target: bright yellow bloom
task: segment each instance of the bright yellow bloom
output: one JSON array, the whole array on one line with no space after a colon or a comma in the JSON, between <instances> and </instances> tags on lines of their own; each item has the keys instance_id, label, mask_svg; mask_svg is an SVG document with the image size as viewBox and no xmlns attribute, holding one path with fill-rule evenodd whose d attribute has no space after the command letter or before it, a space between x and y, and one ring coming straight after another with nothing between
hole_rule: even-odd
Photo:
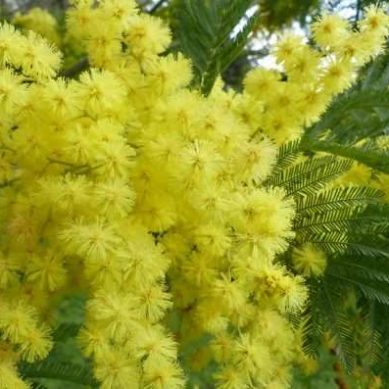
<instances>
[{"instance_id":1,"label":"bright yellow bloom","mask_svg":"<svg viewBox=\"0 0 389 389\"><path fill-rule=\"evenodd\" d=\"M309 243L300 248L295 248L292 256L293 264L296 270L301 273L305 276L321 276L325 270L327 263L327 259L325 253L320 250L313 245Z\"/></svg>"},{"instance_id":2,"label":"bright yellow bloom","mask_svg":"<svg viewBox=\"0 0 389 389\"><path fill-rule=\"evenodd\" d=\"M290 387L292 367L303 355L300 329L290 322L290 315L297 319L305 307L308 293L305 277L323 274L327 258L318 248L307 245L292 252L296 275L279 262L277 256L287 250L294 236L295 205L290 193L265 185L273 170L281 143L298 137L321 116L334 97L350 86L358 69L381 51L388 32L387 16L374 6L366 10L366 17L354 31L339 17L326 15L312 26L316 45L308 45L302 38L287 34L281 38L273 51L281 71L254 69L247 73L242 93L225 91L221 77L207 98L192 87L192 63L180 54L168 54L172 33L159 18L139 13L133 0L74 0L66 15L66 31L61 42L67 62L86 57L91 68L73 79L60 74L61 54L50 42L56 40L56 21L45 12L37 9L15 18L23 32L7 24L0 25L0 182L1 186L0 217L1 240L0 271L0 389L25 389L28 385L18 377L16 367L20 361L35 362L45 359L53 346L52 327L56 326L56 303L71 293L81 292L87 297L85 319L77 339L83 352L92 361L94 376L103 389L183 389L190 374L218 365L208 384L225 389L247 389L257 385L274 389ZM385 187L387 176L374 177L356 165L339 183L361 179Z\"/></svg>"}]
</instances>

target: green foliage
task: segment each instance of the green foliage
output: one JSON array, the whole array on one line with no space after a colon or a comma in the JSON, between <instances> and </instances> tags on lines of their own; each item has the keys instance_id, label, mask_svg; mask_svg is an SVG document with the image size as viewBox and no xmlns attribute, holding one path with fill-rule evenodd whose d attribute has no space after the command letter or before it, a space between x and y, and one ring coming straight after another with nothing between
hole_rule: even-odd
<instances>
[{"instance_id":1,"label":"green foliage","mask_svg":"<svg viewBox=\"0 0 389 389\"><path fill-rule=\"evenodd\" d=\"M322 151L340 156L349 158L354 160L379 171L389 174L389 152L379 150L377 145L371 143L361 147L357 146L354 147L349 144L341 144L325 141L313 141L309 142L308 149L318 151Z\"/></svg>"},{"instance_id":2,"label":"green foliage","mask_svg":"<svg viewBox=\"0 0 389 389\"><path fill-rule=\"evenodd\" d=\"M380 193L368 188L335 188L301 200L297 202L298 216L295 226L299 229L296 240L315 242L330 254L326 273L321 283L312 283L312 295L324 296L325 300L311 298L309 312L311 319L309 341L312 346L312 337L319 337L317 327L329 328L336 339L337 353L349 368L362 363L356 360L358 353L365 353L365 359L377 360L378 333L385 335L385 327L378 321L367 321L364 330L357 334L353 326L364 321L359 317L355 318L345 311L341 297L349 290L356 290L360 292L359 301L371 300L369 307L379 305L382 316L386 316L388 309L384 306L389 303L389 277L388 207L377 202ZM389 96L386 90L388 74L387 59L381 59L365 69L365 78L349 92L341 96L317 124L309 129L302 143L302 148L308 150L324 151L356 160L378 170L388 173L388 154L377 148L374 139L384 133L388 124L388 112L386 108ZM317 239L317 234L321 229L328 230ZM371 139L362 145L356 145L367 138ZM306 234L307 230L311 230L312 235ZM338 295L332 291L340 290Z\"/></svg>"},{"instance_id":3,"label":"green foliage","mask_svg":"<svg viewBox=\"0 0 389 389\"><path fill-rule=\"evenodd\" d=\"M206 96L210 92L214 83L219 75L240 55L257 20L256 14L248 18L246 14L253 0L218 0L210 1L182 0L177 7L177 32L180 48L193 62L195 69L195 82ZM238 25L244 20L242 29ZM237 27L241 30L236 32Z\"/></svg>"},{"instance_id":4,"label":"green foliage","mask_svg":"<svg viewBox=\"0 0 389 389\"><path fill-rule=\"evenodd\" d=\"M319 190L323 188L326 183L348 170L351 166L351 161L345 159L341 159L330 157L321 157L319 158L310 158L305 161L291 165L282 169L278 168L268 182L269 185L279 186L284 188L289 196L296 196L306 194L315 194Z\"/></svg>"},{"instance_id":5,"label":"green foliage","mask_svg":"<svg viewBox=\"0 0 389 389\"><path fill-rule=\"evenodd\" d=\"M338 389L336 382L336 373L333 367L336 362L336 357L323 347L321 347L319 356L317 356L320 368L316 372L312 374L306 374L306 373L296 369L292 386L295 389Z\"/></svg>"},{"instance_id":6,"label":"green foliage","mask_svg":"<svg viewBox=\"0 0 389 389\"><path fill-rule=\"evenodd\" d=\"M49 380L48 383L44 384L48 389L55 387L51 381L60 381L57 387L64 389L67 388L76 388L77 386L81 386L89 385L93 387L98 387L98 384L93 379L90 368L63 361L58 362L56 361L52 361L50 355L46 360L32 365L26 364L22 364L19 369L22 376L31 380Z\"/></svg>"},{"instance_id":7,"label":"green foliage","mask_svg":"<svg viewBox=\"0 0 389 389\"><path fill-rule=\"evenodd\" d=\"M342 302L342 306L329 307L340 311L335 313L336 322L332 323L333 332L339 331L341 337L342 345L348 348L348 358L349 368L348 372L339 362L339 355L343 350L339 345L339 340L334 336L321 341L317 345L317 351L316 355L317 367L309 372L296 369L294 375L293 388L302 389L312 389L321 388L333 389L340 388L371 389L374 376L372 369L381 358L382 349L379 344L381 339L376 331L372 330L374 317L371 307L367 305L356 305L357 300L352 293L348 293L345 297L337 296ZM311 327L305 330L310 331L319 323L311 322ZM327 326L321 330L328 330ZM323 299L320 303L326 303Z\"/></svg>"},{"instance_id":8,"label":"green foliage","mask_svg":"<svg viewBox=\"0 0 389 389\"><path fill-rule=\"evenodd\" d=\"M326 189L314 195L309 196L299 197L295 200L299 218L310 215L314 215L317 213L331 212L344 209L344 207L349 207L351 208L363 206L371 202L374 202L382 196L382 193L378 190L368 187L356 187L354 186L350 187L337 187Z\"/></svg>"},{"instance_id":9,"label":"green foliage","mask_svg":"<svg viewBox=\"0 0 389 389\"><path fill-rule=\"evenodd\" d=\"M389 292L389 221L388 206L380 203L381 192L369 188L356 187L344 188L327 188L320 190L318 185L317 190L306 194L295 193L297 216L295 221L296 237L294 245L312 242L328 254L328 265L324 276L317 280L310 280L310 302L307 311L305 334L307 351L318 351L323 331L329 331L334 339L336 355L350 371L361 368L382 374L388 366L378 356L381 352L378 341L387 338L387 324L378 318L388 316ZM389 80L388 57L383 57L365 68L358 84L348 92L340 96L324 115L320 121L308 129L300 144L299 149L311 155L318 151L357 161L384 173L389 173L389 154L377 144L376 139L387 131L389 120L387 84ZM295 152L287 154L289 175L300 164L290 163L291 155L293 161L298 160ZM345 297L351 294L357 297L353 311L348 309ZM320 171L317 164L306 162L306 167L310 166L313 176ZM350 387L368 387L358 384L354 381Z\"/></svg>"},{"instance_id":10,"label":"green foliage","mask_svg":"<svg viewBox=\"0 0 389 389\"><path fill-rule=\"evenodd\" d=\"M355 87L337 98L319 122L308 128L302 139L281 146L273 174L265 184L284 188L288 197L292 197L296 204L296 217L294 223L295 238L292 247L312 242L328 255L328 266L322 278L308 280L310 299L305 315L304 333L306 350L311 353L318 353L326 369L310 378L297 374L295 388L336 388L334 365L339 358L350 372L357 366L374 367L380 373L389 371L389 330L387 325L389 312L389 206L381 204L382 193L369 187L329 187L328 183L348 171L355 160L389 175L389 152L381 150L375 140L386 132L389 125L389 94L387 87L389 80L388 57L383 57L365 68L361 79ZM179 48L192 59L195 70L195 82L205 96L209 94L218 76L228 68L241 55L258 20L258 14L246 17L253 0L181 0L177 6L177 33ZM22 363L19 368L22 375L32 381L34 388L63 389L69 388L98 387L92 376L90 363L81 354L73 341L83 320L83 298L79 296L64 302L60 323L54 334L56 346L45 361L34 364ZM287 3L303 16L319 2L315 0L304 2L261 1L274 13L282 5L287 11L287 21L292 18ZM322 352L322 336L328 330L335 344L331 352ZM268 24L283 24L281 13L272 15L269 10ZM191 378L203 387L212 369L204 376ZM380 360L379 332L383 341L383 355ZM316 157L315 152L325 152L332 155ZM282 259L291 264L290 251ZM236 34L237 27L243 22L243 28Z\"/></svg>"},{"instance_id":11,"label":"green foliage","mask_svg":"<svg viewBox=\"0 0 389 389\"><path fill-rule=\"evenodd\" d=\"M389 73L388 56L383 56L366 67L361 74L360 81L351 89L337 98L323 116L320 121L307 129L302 141L302 149L312 151L322 151L355 160L370 167L388 174L389 170L389 150L384 150L376 143L376 139L385 133L389 124L389 93L387 87L389 80Z\"/></svg>"},{"instance_id":12,"label":"green foliage","mask_svg":"<svg viewBox=\"0 0 389 389\"><path fill-rule=\"evenodd\" d=\"M301 154L301 143L299 139L293 141L282 144L278 150L277 160L273 171L271 180L275 176L281 174L282 170L288 167L296 161Z\"/></svg>"},{"instance_id":13,"label":"green foliage","mask_svg":"<svg viewBox=\"0 0 389 389\"><path fill-rule=\"evenodd\" d=\"M45 360L33 364L27 363L20 363L19 370L23 377L30 380L33 384L33 388L40 389L67 389L98 388L98 384L94 379L92 373L92 367L90 363L82 354L77 345L75 338L83 322L85 305L85 296L79 295L72 295L66 297L59 306L57 313L59 325L54 332L53 337L55 344L53 349Z\"/></svg>"},{"instance_id":14,"label":"green foliage","mask_svg":"<svg viewBox=\"0 0 389 389\"><path fill-rule=\"evenodd\" d=\"M380 375L385 383L389 382L389 328L388 324L389 320L389 311L384 305L377 303L371 304L372 318L372 324L375 328L379 328L381 335L381 354L379 359L374 367L375 372Z\"/></svg>"},{"instance_id":15,"label":"green foliage","mask_svg":"<svg viewBox=\"0 0 389 389\"><path fill-rule=\"evenodd\" d=\"M262 10L261 15L261 23L270 30L278 29L290 24L295 20L299 21L301 25L305 25L307 16L318 9L320 5L320 0L260 0L259 2Z\"/></svg>"},{"instance_id":16,"label":"green foliage","mask_svg":"<svg viewBox=\"0 0 389 389\"><path fill-rule=\"evenodd\" d=\"M389 206L381 202L383 193L373 188L352 186L348 187L328 186L328 183L351 168L352 160L333 156L316 157L311 151L304 157L305 139L289 143L281 147L275 169L267 184L284 188L288 196L294 198L296 205L296 215L294 223L295 239L291 247L299 246L309 242L327 253L328 263L324 276L318 279L309 279L310 299L305 315L304 328L305 350L310 353L317 353L321 346L323 333L329 331L335 343L334 352L349 372L367 361L372 365L377 359L379 329L368 318L373 314L365 302L366 311L356 319L355 312L361 310L358 305L369 300L382 304L389 304ZM347 309L346 297L354 294L358 296L353 309ZM291 264L291 250L281 259ZM360 324L361 328L356 329L356 323ZM329 380L328 384L330 388L333 381Z\"/></svg>"}]
</instances>

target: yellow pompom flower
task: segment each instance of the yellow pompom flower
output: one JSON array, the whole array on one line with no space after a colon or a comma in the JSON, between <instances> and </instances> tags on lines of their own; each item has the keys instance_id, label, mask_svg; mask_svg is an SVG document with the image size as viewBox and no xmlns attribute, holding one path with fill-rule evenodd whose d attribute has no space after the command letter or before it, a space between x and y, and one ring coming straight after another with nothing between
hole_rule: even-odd
<instances>
[{"instance_id":1,"label":"yellow pompom flower","mask_svg":"<svg viewBox=\"0 0 389 389\"><path fill-rule=\"evenodd\" d=\"M383 8L378 7L374 5L369 5L364 11L364 18L360 21L359 26L362 31L368 31L369 33L376 34L380 36L385 36L388 32L388 23L389 17Z\"/></svg>"},{"instance_id":2,"label":"yellow pompom flower","mask_svg":"<svg viewBox=\"0 0 389 389\"><path fill-rule=\"evenodd\" d=\"M81 348L83 352L87 357L102 356L108 351L110 345L105 333L104 329L97 325L93 326L86 328L85 327L80 330L78 334L77 339Z\"/></svg>"},{"instance_id":3,"label":"yellow pompom flower","mask_svg":"<svg viewBox=\"0 0 389 389\"><path fill-rule=\"evenodd\" d=\"M80 77L80 82L75 89L76 96L82 108L92 115L96 115L108 109L119 108L124 101L125 95L125 90L116 76L110 72L106 71L101 72L96 69L92 69L91 71L82 73Z\"/></svg>"},{"instance_id":4,"label":"yellow pompom flower","mask_svg":"<svg viewBox=\"0 0 389 389\"><path fill-rule=\"evenodd\" d=\"M17 12L13 18L12 22L17 26L19 26L27 30L32 30L46 38L49 41L59 46L60 41L59 28L57 21L54 16L47 11L40 8L34 7L24 14Z\"/></svg>"},{"instance_id":5,"label":"yellow pompom flower","mask_svg":"<svg viewBox=\"0 0 389 389\"><path fill-rule=\"evenodd\" d=\"M107 20L113 19L124 25L128 22L128 18L135 14L137 10L136 7L138 6L134 0L102 0L100 3L100 9L102 13Z\"/></svg>"},{"instance_id":6,"label":"yellow pompom flower","mask_svg":"<svg viewBox=\"0 0 389 389\"><path fill-rule=\"evenodd\" d=\"M9 388L18 389L29 389L30 385L19 377L16 367L9 364L5 361L0 361L0 389L11 389Z\"/></svg>"},{"instance_id":7,"label":"yellow pompom flower","mask_svg":"<svg viewBox=\"0 0 389 389\"><path fill-rule=\"evenodd\" d=\"M257 68L249 72L244 80L245 90L257 98L261 98L267 93L273 93L275 84L276 86L281 79L281 75L277 72L272 70Z\"/></svg>"},{"instance_id":8,"label":"yellow pompom flower","mask_svg":"<svg viewBox=\"0 0 389 389\"><path fill-rule=\"evenodd\" d=\"M74 78L61 71L61 54L52 44L57 23L44 11L35 10L15 18L23 32L6 23L0 26L0 170L1 197L0 216L1 241L0 270L0 389L29 387L17 374L18 363L44 361L53 345L52 333L57 323L58 303L79 292L86 300L85 316L77 340L84 355L92 360L94 377L103 389L183 389L196 374L212 370L209 384L221 389L242 389L254 387L289 388L293 366L304 356L300 327L290 322L291 315L297 321L306 306L308 291L306 277L319 276L325 271L326 257L318 248L308 245L290 251L297 276L281 263L278 256L288 250L294 236L295 205L292 193L268 185L282 143L298 138L307 126L314 125L334 98L351 84L360 67L381 51L387 34L387 18L379 8L367 8L366 17L355 30L337 16L326 15L312 26L315 46L292 34L283 35L273 50L280 70L253 69L246 75L242 92L226 91L220 77L208 97L192 87L192 63L181 54L167 54L172 41L171 32L159 18L139 13L133 0L73 0L67 15L62 45L67 63L80 56L91 68ZM338 182L350 182L358 178L385 187L386 175L374 176L357 165Z\"/></svg>"},{"instance_id":9,"label":"yellow pompom flower","mask_svg":"<svg viewBox=\"0 0 389 389\"><path fill-rule=\"evenodd\" d=\"M138 383L139 381L139 370L135 362L125 354L119 351L113 349L103 353L102 357L97 357L95 369L94 369L96 378L101 382L101 389L125 389L130 387L135 389L140 388Z\"/></svg>"},{"instance_id":10,"label":"yellow pompom flower","mask_svg":"<svg viewBox=\"0 0 389 389\"><path fill-rule=\"evenodd\" d=\"M169 29L164 25L162 20L158 18L145 15L139 15L131 17L129 24L125 33L126 42L129 46L129 48L135 57L141 58L146 54L149 56L162 53L169 45L171 41L171 35Z\"/></svg>"},{"instance_id":11,"label":"yellow pompom flower","mask_svg":"<svg viewBox=\"0 0 389 389\"><path fill-rule=\"evenodd\" d=\"M23 54L23 50L25 42L22 36L15 28L15 27L7 23L0 24L0 62L2 66L12 64L19 65Z\"/></svg>"},{"instance_id":12,"label":"yellow pompom flower","mask_svg":"<svg viewBox=\"0 0 389 389\"><path fill-rule=\"evenodd\" d=\"M183 376L183 373L179 366L174 363L166 361L155 361L146 361L144 365L144 389L179 389L185 387L185 380Z\"/></svg>"},{"instance_id":13,"label":"yellow pompom flower","mask_svg":"<svg viewBox=\"0 0 389 389\"><path fill-rule=\"evenodd\" d=\"M218 389L249 389L249 384L240 371L233 367L227 367L215 375L216 380Z\"/></svg>"},{"instance_id":14,"label":"yellow pompom flower","mask_svg":"<svg viewBox=\"0 0 389 389\"><path fill-rule=\"evenodd\" d=\"M63 117L73 117L79 114L80 110L77 103L73 89L64 79L60 78L59 79L53 80L48 81L48 82L43 90L43 98L53 115Z\"/></svg>"},{"instance_id":15,"label":"yellow pompom flower","mask_svg":"<svg viewBox=\"0 0 389 389\"><path fill-rule=\"evenodd\" d=\"M145 327L138 331L137 336L129 341L134 344L136 352L137 358L141 359L145 359L149 361L154 361L154 363L158 363L158 361L174 361L177 357L177 345L173 338L167 334L163 327L158 325Z\"/></svg>"},{"instance_id":16,"label":"yellow pompom flower","mask_svg":"<svg viewBox=\"0 0 389 389\"><path fill-rule=\"evenodd\" d=\"M47 356L53 345L51 338L50 331L46 326L39 327L29 329L28 333L23 334L19 342L21 355L23 359L31 363L43 359Z\"/></svg>"},{"instance_id":17,"label":"yellow pompom flower","mask_svg":"<svg viewBox=\"0 0 389 389\"><path fill-rule=\"evenodd\" d=\"M7 115L17 112L17 109L21 107L25 101L26 97L26 88L22 83L23 79L8 68L0 70L0 101L2 105L2 112Z\"/></svg>"},{"instance_id":18,"label":"yellow pompom flower","mask_svg":"<svg viewBox=\"0 0 389 389\"><path fill-rule=\"evenodd\" d=\"M27 281L33 283L38 289L47 290L51 292L63 286L66 281L66 271L63 265L63 261L61 257L59 257L53 253L47 252L40 254L42 255L30 257L26 272Z\"/></svg>"},{"instance_id":19,"label":"yellow pompom flower","mask_svg":"<svg viewBox=\"0 0 389 389\"><path fill-rule=\"evenodd\" d=\"M0 328L2 331L4 337L14 343L19 343L24 338L22 337L35 329L37 314L36 310L21 299L12 304L4 304L0 300L2 314L0 318Z\"/></svg>"},{"instance_id":20,"label":"yellow pompom flower","mask_svg":"<svg viewBox=\"0 0 389 389\"><path fill-rule=\"evenodd\" d=\"M17 261L15 258L10 257L1 253L0 256L0 289L6 289L14 284L18 282L18 277L17 272L19 268Z\"/></svg>"},{"instance_id":21,"label":"yellow pompom flower","mask_svg":"<svg viewBox=\"0 0 389 389\"><path fill-rule=\"evenodd\" d=\"M136 303L138 307L138 313L141 320L144 319L151 323L155 323L161 320L164 316L166 310L172 306L171 296L165 291L166 287L164 285L154 284L155 285L141 287L136 291L134 296Z\"/></svg>"},{"instance_id":22,"label":"yellow pompom flower","mask_svg":"<svg viewBox=\"0 0 389 389\"><path fill-rule=\"evenodd\" d=\"M296 270L300 273L307 277L312 276L316 277L321 276L324 272L326 268L327 264L327 259L325 253L310 243L308 243L303 246L298 248L294 248L292 256L293 265Z\"/></svg>"},{"instance_id":23,"label":"yellow pompom flower","mask_svg":"<svg viewBox=\"0 0 389 389\"><path fill-rule=\"evenodd\" d=\"M350 28L346 20L337 15L326 14L312 25L312 30L315 41L324 49L330 49L340 41L349 35Z\"/></svg>"},{"instance_id":24,"label":"yellow pompom flower","mask_svg":"<svg viewBox=\"0 0 389 389\"><path fill-rule=\"evenodd\" d=\"M94 193L96 201L96 206L105 214L107 218L125 217L132 209L135 201L135 193L125 181L119 180L106 182L97 183L94 189Z\"/></svg>"},{"instance_id":25,"label":"yellow pompom flower","mask_svg":"<svg viewBox=\"0 0 389 389\"><path fill-rule=\"evenodd\" d=\"M23 70L26 75L39 80L42 79L46 79L55 76L61 65L61 56L57 49L42 38L30 30L27 36L24 40L23 49L21 55L20 64Z\"/></svg>"},{"instance_id":26,"label":"yellow pompom flower","mask_svg":"<svg viewBox=\"0 0 389 389\"><path fill-rule=\"evenodd\" d=\"M298 51L304 47L303 37L291 34L287 34L282 37L275 47L275 55L277 59L280 63L287 62L294 58L294 52Z\"/></svg>"},{"instance_id":27,"label":"yellow pompom flower","mask_svg":"<svg viewBox=\"0 0 389 389\"><path fill-rule=\"evenodd\" d=\"M74 224L62 231L59 237L67 246L70 254L76 254L89 260L95 260L104 259L109 255L113 253L117 250L117 245L120 241L120 239L111 225L102 219L98 219L93 223L83 223L80 221Z\"/></svg>"}]
</instances>

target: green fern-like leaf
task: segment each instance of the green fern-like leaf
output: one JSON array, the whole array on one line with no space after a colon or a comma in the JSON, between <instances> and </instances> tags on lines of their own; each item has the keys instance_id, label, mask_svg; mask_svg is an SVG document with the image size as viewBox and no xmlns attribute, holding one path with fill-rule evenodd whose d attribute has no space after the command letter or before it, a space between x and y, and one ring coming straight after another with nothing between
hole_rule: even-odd
<instances>
[{"instance_id":1,"label":"green fern-like leaf","mask_svg":"<svg viewBox=\"0 0 389 389\"><path fill-rule=\"evenodd\" d=\"M304 141L304 148L308 149L311 151L320 151L347 158L357 161L379 171L389 174L389 152L374 148L373 148L368 144L364 146L352 146L349 144L341 144L325 140L326 141Z\"/></svg>"},{"instance_id":2,"label":"green fern-like leaf","mask_svg":"<svg viewBox=\"0 0 389 389\"><path fill-rule=\"evenodd\" d=\"M343 269L340 267L334 267L329 270L327 274L327 278L333 278L337 282L346 284L352 287L356 287L367 299L376 300L383 304L389 304L389 284L386 282L382 282L375 280L366 279L366 277L355 275L357 274L349 274L348 269Z\"/></svg>"},{"instance_id":3,"label":"green fern-like leaf","mask_svg":"<svg viewBox=\"0 0 389 389\"><path fill-rule=\"evenodd\" d=\"M310 354L317 355L322 348L323 332L329 332L335 344L334 348L329 351L342 361L347 370L350 371L357 365L369 366L379 359L380 346L379 341L380 336L372 321L372 313L369 302L360 307L359 300L354 298L353 288L348 284L342 284L335 278L327 277L323 279L313 280L310 284L311 295L310 302L304 315L305 319L303 329L304 350Z\"/></svg>"},{"instance_id":4,"label":"green fern-like leaf","mask_svg":"<svg viewBox=\"0 0 389 389\"><path fill-rule=\"evenodd\" d=\"M39 382L31 382L30 387L33 389L49 389L48 387L43 384Z\"/></svg>"},{"instance_id":5,"label":"green fern-like leaf","mask_svg":"<svg viewBox=\"0 0 389 389\"><path fill-rule=\"evenodd\" d=\"M311 157L304 162L297 163L299 152L286 155L284 164L269 180L269 184L284 187L289 195L296 201L295 244L299 245L309 242L326 252L328 264L324 274L321 278L307 280L310 290L310 299L305 315L306 319L303 331L306 350L317 350L322 331L329 330L335 340L335 352L349 370L356 364L364 368L378 362L381 371L387 364L379 361L379 338L385 341L387 321L377 320L377 317L389 317L389 219L389 206L381 203L382 193L372 188L360 187L340 187L326 188L327 175L331 170L327 166L332 164L331 157L316 157L318 152L333 156L334 161L356 161L383 173L389 173L389 153L377 146L376 138L388 132L389 123L389 94L386 87L389 80L389 58L386 56L366 67L358 84L349 91L338 97L320 121L308 129L299 145L299 150ZM355 310L349 310L343 300L349 293L356 296ZM283 259L290 263L290 251ZM283 161L277 161L280 167Z\"/></svg>"},{"instance_id":6,"label":"green fern-like leaf","mask_svg":"<svg viewBox=\"0 0 389 389\"><path fill-rule=\"evenodd\" d=\"M296 139L296 140L282 144L278 150L277 158L273 172L273 177L278 175L286 168L287 168L295 162L301 153L300 139Z\"/></svg>"},{"instance_id":7,"label":"green fern-like leaf","mask_svg":"<svg viewBox=\"0 0 389 389\"><path fill-rule=\"evenodd\" d=\"M288 144L280 152L275 172L266 184L273 186L282 186L286 191L288 196L292 196L296 203L296 217L294 222L295 244L302 245L309 242L326 252L328 264L325 274L319 279L309 280L310 298L305 317L303 332L305 351L311 354L320 350L321 335L323 331L330 331L337 345L333 351L349 371L362 360L374 360L376 356L378 333L374 327L367 325L357 331L353 326L355 321L345 309L343 304L344 296L354 291L365 299L375 301L381 304L389 304L389 242L385 236L389 236L389 207L381 203L383 193L378 190L367 187L326 187L327 183L351 167L351 160L328 156L307 158L304 162L296 162L301 154L299 145ZM282 258L290 263L290 251Z\"/></svg>"},{"instance_id":8,"label":"green fern-like leaf","mask_svg":"<svg viewBox=\"0 0 389 389\"><path fill-rule=\"evenodd\" d=\"M363 139L381 134L383 129L387 126L389 118L382 115L382 109L386 110L389 103L389 92L386 90L360 90L356 91L352 90L338 98L325 113L320 121L307 130L304 138L318 139L323 136L324 132L331 130L330 135L327 134L327 141L343 144L354 144Z\"/></svg>"},{"instance_id":9,"label":"green fern-like leaf","mask_svg":"<svg viewBox=\"0 0 389 389\"><path fill-rule=\"evenodd\" d=\"M98 384L93 377L89 367L81 366L74 364L55 361L51 361L49 357L47 360L32 364L23 363L19 367L20 374L27 379L51 379L61 381L68 384L88 385L95 388L98 388Z\"/></svg>"},{"instance_id":10,"label":"green fern-like leaf","mask_svg":"<svg viewBox=\"0 0 389 389\"><path fill-rule=\"evenodd\" d=\"M317 284L317 280L312 280L311 282L309 303L306 308L304 313L301 318L301 331L303 343L303 349L306 354L311 356L316 357L319 351L320 346L322 342L322 335L324 331L324 324L322 312L320 308L322 301L321 289Z\"/></svg>"},{"instance_id":11,"label":"green fern-like leaf","mask_svg":"<svg viewBox=\"0 0 389 389\"><path fill-rule=\"evenodd\" d=\"M324 190L315 194L307 196L303 196L296 198L296 205L297 213L302 216L309 215L313 215L319 213L330 212L343 209L346 207L351 207L353 208L367 205L373 202L374 203L383 196L382 192L374 188L366 187L350 186L352 187L336 187Z\"/></svg>"},{"instance_id":12,"label":"green fern-like leaf","mask_svg":"<svg viewBox=\"0 0 389 389\"><path fill-rule=\"evenodd\" d=\"M217 0L209 1L183 0L178 7L178 38L182 50L193 62L195 69L195 81L205 95L210 92L216 79L240 54L246 45L248 37L252 30L257 16L256 14L248 18L239 32L234 33L239 24L246 16L247 11L252 4L252 0Z\"/></svg>"},{"instance_id":13,"label":"green fern-like leaf","mask_svg":"<svg viewBox=\"0 0 389 389\"><path fill-rule=\"evenodd\" d=\"M350 371L352 367L355 356L355 350L353 347L353 333L347 316L344 312L340 303L342 298L342 291L334 286L329 284L327 280L323 280L321 284L322 292L321 297L323 301L322 309L326 319L324 320L326 327L330 329L332 335L335 339L337 346L336 353L346 368Z\"/></svg>"},{"instance_id":14,"label":"green fern-like leaf","mask_svg":"<svg viewBox=\"0 0 389 389\"><path fill-rule=\"evenodd\" d=\"M314 194L323 189L326 183L350 169L352 163L350 160L340 159L333 157L321 157L319 158L311 158L303 162L291 165L290 167L278 171L271 177L267 183L268 185L277 186L284 188L288 196L293 196Z\"/></svg>"},{"instance_id":15,"label":"green fern-like leaf","mask_svg":"<svg viewBox=\"0 0 389 389\"><path fill-rule=\"evenodd\" d=\"M63 341L69 338L74 337L77 335L81 327L81 323L63 323L65 324L61 324L58 328L56 328L54 333L53 336L54 341Z\"/></svg>"},{"instance_id":16,"label":"green fern-like leaf","mask_svg":"<svg viewBox=\"0 0 389 389\"><path fill-rule=\"evenodd\" d=\"M361 72L360 78L358 83L354 86L353 90L380 90L384 89L389 83L389 55L386 53L367 65Z\"/></svg>"}]
</instances>

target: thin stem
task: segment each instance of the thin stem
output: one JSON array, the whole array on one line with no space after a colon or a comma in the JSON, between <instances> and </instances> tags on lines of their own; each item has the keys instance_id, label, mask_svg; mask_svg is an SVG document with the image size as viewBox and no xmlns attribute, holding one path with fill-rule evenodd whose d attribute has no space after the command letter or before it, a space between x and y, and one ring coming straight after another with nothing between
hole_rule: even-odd
<instances>
[{"instance_id":1,"label":"thin stem","mask_svg":"<svg viewBox=\"0 0 389 389\"><path fill-rule=\"evenodd\" d=\"M242 54L244 55L246 54L250 56L263 57L269 55L269 50L266 48L262 48L264 49L254 50L248 50L244 53Z\"/></svg>"},{"instance_id":2,"label":"thin stem","mask_svg":"<svg viewBox=\"0 0 389 389\"><path fill-rule=\"evenodd\" d=\"M73 163L65 161L59 160L52 158L47 158L50 163L60 164L63 165L72 167L77 168L81 167L81 166L78 166L73 164ZM84 167L83 165L82 168L83 167Z\"/></svg>"},{"instance_id":3,"label":"thin stem","mask_svg":"<svg viewBox=\"0 0 389 389\"><path fill-rule=\"evenodd\" d=\"M356 9L355 23L357 24L360 18L361 6L361 0L357 0Z\"/></svg>"},{"instance_id":4,"label":"thin stem","mask_svg":"<svg viewBox=\"0 0 389 389\"><path fill-rule=\"evenodd\" d=\"M4 144L0 144L0 149L3 149L11 152L15 152L15 150L8 146L3 143Z\"/></svg>"},{"instance_id":5,"label":"thin stem","mask_svg":"<svg viewBox=\"0 0 389 389\"><path fill-rule=\"evenodd\" d=\"M0 9L1 13L0 15L1 19L5 19L6 11L5 0L1 0L0 3Z\"/></svg>"},{"instance_id":6,"label":"thin stem","mask_svg":"<svg viewBox=\"0 0 389 389\"><path fill-rule=\"evenodd\" d=\"M64 70L60 73L60 76L65 77L73 77L75 76L84 70L86 70L88 68L89 64L88 58L84 57L76 63L69 68Z\"/></svg>"},{"instance_id":7,"label":"thin stem","mask_svg":"<svg viewBox=\"0 0 389 389\"><path fill-rule=\"evenodd\" d=\"M13 178L13 179L6 181L4 181L4 182L0 184L0 187L1 189L7 187L11 185L15 182L19 180L19 178Z\"/></svg>"},{"instance_id":8,"label":"thin stem","mask_svg":"<svg viewBox=\"0 0 389 389\"><path fill-rule=\"evenodd\" d=\"M148 13L151 14L155 13L158 9L162 7L167 0L159 0L150 10Z\"/></svg>"}]
</instances>

